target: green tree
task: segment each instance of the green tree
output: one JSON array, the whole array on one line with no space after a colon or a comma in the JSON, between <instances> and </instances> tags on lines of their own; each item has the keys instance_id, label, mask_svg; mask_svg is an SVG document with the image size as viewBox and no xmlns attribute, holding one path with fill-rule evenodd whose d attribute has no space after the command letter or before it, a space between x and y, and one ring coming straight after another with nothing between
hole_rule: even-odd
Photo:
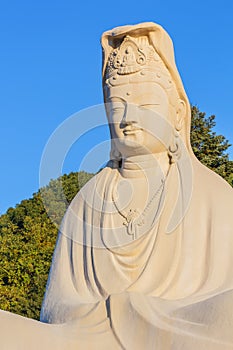
<instances>
[{"instance_id":1,"label":"green tree","mask_svg":"<svg viewBox=\"0 0 233 350\"><path fill-rule=\"evenodd\" d=\"M233 162L229 158L229 154L226 152L231 145L227 139L222 135L217 135L214 129L216 124L214 115L207 117L205 113L199 111L199 110L196 106L192 106L191 113L192 111L191 138L191 144L194 152L197 158L205 165L209 168L214 171L221 176L226 180L233 186Z\"/></svg>"},{"instance_id":2,"label":"green tree","mask_svg":"<svg viewBox=\"0 0 233 350\"><path fill-rule=\"evenodd\" d=\"M83 172L61 176L59 179L50 181L49 185L43 188L30 199L24 200L14 208L8 209L7 213L0 217L0 309L10 311L28 317L38 319L52 257L55 245L57 235L58 227L67 207L78 191L93 175Z\"/></svg>"}]
</instances>

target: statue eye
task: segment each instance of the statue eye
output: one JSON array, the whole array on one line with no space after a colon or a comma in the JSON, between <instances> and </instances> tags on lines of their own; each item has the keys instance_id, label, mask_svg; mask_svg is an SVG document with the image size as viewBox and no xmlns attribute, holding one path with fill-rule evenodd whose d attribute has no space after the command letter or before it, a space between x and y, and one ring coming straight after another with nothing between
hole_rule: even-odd
<instances>
[{"instance_id":1,"label":"statue eye","mask_svg":"<svg viewBox=\"0 0 233 350\"><path fill-rule=\"evenodd\" d=\"M112 103L111 107L111 111L114 112L123 112L125 109L125 105L123 103L117 102L113 102L115 103Z\"/></svg>"}]
</instances>

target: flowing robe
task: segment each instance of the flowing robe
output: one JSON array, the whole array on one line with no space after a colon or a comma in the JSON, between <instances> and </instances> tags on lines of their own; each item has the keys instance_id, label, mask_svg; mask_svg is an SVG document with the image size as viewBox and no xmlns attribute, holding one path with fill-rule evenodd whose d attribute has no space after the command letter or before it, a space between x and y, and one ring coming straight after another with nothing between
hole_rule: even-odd
<instances>
[{"instance_id":1,"label":"flowing robe","mask_svg":"<svg viewBox=\"0 0 233 350\"><path fill-rule=\"evenodd\" d=\"M82 332L86 334L90 348L108 349L110 343L113 349L159 349L164 350L197 349L233 349L233 217L232 212L233 192L229 185L218 176L210 171L193 158L192 162L193 172L193 186L191 200L183 219L171 233L166 232L179 193L179 175L176 165L172 165L165 188L164 201L159 217L149 230L134 241L116 223L111 213L112 193L117 169L105 168L98 174L80 191L72 202L63 220L55 251L41 314L41 321L56 324L75 324L77 328L77 338ZM105 341L95 346L100 334L104 336Z\"/></svg>"}]
</instances>

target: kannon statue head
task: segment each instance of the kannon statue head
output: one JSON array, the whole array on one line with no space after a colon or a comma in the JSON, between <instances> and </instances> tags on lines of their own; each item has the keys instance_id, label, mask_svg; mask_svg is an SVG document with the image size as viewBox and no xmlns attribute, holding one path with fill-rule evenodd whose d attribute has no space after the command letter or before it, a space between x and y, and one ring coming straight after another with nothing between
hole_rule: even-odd
<instances>
[{"instance_id":1,"label":"kannon statue head","mask_svg":"<svg viewBox=\"0 0 233 350\"><path fill-rule=\"evenodd\" d=\"M177 147L173 145L174 135L179 136L191 151L189 139L190 127L190 106L180 77L175 64L173 45L171 39L161 26L153 23L145 23L137 25L120 27L104 33L102 37L103 57L103 92L112 140L111 159L117 160L137 154L168 152L175 152Z\"/></svg>"}]
</instances>

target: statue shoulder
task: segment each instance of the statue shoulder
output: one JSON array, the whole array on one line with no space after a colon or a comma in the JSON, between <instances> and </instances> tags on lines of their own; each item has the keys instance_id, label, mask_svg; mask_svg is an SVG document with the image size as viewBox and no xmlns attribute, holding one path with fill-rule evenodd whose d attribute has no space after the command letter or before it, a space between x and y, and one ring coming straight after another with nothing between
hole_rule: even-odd
<instances>
[{"instance_id":1,"label":"statue shoulder","mask_svg":"<svg viewBox=\"0 0 233 350\"><path fill-rule=\"evenodd\" d=\"M209 202L213 203L215 206L222 207L227 207L231 207L233 202L233 189L227 181L213 171L209 169L198 161L193 162L194 184L193 188L197 195L205 201L204 198Z\"/></svg>"}]
</instances>

